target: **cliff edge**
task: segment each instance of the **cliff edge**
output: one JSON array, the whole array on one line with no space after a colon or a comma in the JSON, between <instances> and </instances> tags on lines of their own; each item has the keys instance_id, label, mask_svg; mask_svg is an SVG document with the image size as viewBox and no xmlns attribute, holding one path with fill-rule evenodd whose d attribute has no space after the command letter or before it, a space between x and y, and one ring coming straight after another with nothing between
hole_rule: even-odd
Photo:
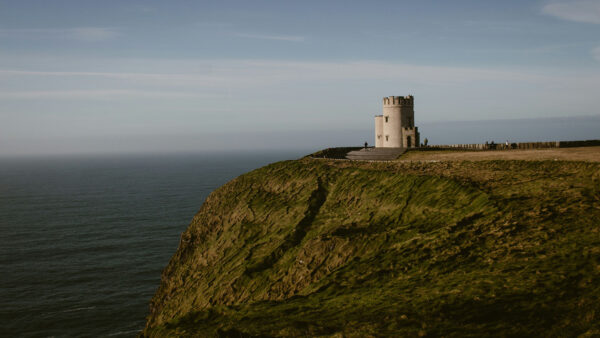
<instances>
[{"instance_id":1,"label":"cliff edge","mask_svg":"<svg viewBox=\"0 0 600 338\"><path fill-rule=\"evenodd\" d=\"M151 312L142 336L397 336L451 335L592 336L600 333L600 163L565 161L517 161L368 163L303 158L299 160L275 163L242 175L219 188L208 197L181 238L179 248L163 272L161 284L151 302Z\"/></svg>"}]
</instances>

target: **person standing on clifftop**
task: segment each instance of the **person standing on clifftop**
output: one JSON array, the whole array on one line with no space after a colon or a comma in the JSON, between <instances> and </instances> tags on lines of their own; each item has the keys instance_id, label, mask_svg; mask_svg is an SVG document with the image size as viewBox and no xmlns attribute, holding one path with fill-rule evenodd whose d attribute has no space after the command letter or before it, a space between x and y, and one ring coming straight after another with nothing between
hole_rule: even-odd
<instances>
[{"instance_id":1,"label":"person standing on clifftop","mask_svg":"<svg viewBox=\"0 0 600 338\"><path fill-rule=\"evenodd\" d=\"M367 149L368 148L368 144L366 141L364 144L364 148Z\"/></svg>"}]
</instances>

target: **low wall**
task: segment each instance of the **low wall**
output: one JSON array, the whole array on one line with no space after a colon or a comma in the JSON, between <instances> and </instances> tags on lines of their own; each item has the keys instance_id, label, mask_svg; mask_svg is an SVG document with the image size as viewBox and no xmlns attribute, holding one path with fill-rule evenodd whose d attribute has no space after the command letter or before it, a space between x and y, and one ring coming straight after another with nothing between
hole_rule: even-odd
<instances>
[{"instance_id":1,"label":"low wall","mask_svg":"<svg viewBox=\"0 0 600 338\"><path fill-rule=\"evenodd\" d=\"M461 144L439 145L434 145L420 148L420 150L434 150L453 149L476 150L495 150L518 149L533 149L556 148L581 147L590 146L600 146L600 140L585 140L581 141L562 141L540 142L531 142L509 143L508 146L504 143L474 144Z\"/></svg>"},{"instance_id":2,"label":"low wall","mask_svg":"<svg viewBox=\"0 0 600 338\"><path fill-rule=\"evenodd\" d=\"M560 141L559 143L559 147L563 148L570 147L575 147L596 146L600 146L600 140L586 140L582 141Z\"/></svg>"}]
</instances>

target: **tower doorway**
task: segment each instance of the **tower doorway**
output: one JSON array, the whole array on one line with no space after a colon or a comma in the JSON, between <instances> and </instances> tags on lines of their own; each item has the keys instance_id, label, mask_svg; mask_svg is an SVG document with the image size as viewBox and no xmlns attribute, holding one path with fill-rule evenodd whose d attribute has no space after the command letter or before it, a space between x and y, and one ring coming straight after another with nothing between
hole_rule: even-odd
<instances>
[{"instance_id":1,"label":"tower doorway","mask_svg":"<svg viewBox=\"0 0 600 338\"><path fill-rule=\"evenodd\" d=\"M407 136L407 148L410 148L412 146L411 141L411 136Z\"/></svg>"}]
</instances>

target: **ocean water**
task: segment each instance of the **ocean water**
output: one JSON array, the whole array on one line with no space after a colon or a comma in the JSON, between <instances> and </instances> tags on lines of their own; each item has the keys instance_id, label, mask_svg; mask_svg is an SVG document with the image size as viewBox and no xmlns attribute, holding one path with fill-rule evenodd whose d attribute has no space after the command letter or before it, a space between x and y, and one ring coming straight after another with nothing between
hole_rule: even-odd
<instances>
[{"instance_id":1,"label":"ocean water","mask_svg":"<svg viewBox=\"0 0 600 338\"><path fill-rule=\"evenodd\" d=\"M209 154L87 156L0 159L0 319L0 337L120 337L135 336L144 326L150 300L160 283L160 274L177 248L180 236L209 193L236 176L275 161L298 158L309 151Z\"/></svg>"}]
</instances>

